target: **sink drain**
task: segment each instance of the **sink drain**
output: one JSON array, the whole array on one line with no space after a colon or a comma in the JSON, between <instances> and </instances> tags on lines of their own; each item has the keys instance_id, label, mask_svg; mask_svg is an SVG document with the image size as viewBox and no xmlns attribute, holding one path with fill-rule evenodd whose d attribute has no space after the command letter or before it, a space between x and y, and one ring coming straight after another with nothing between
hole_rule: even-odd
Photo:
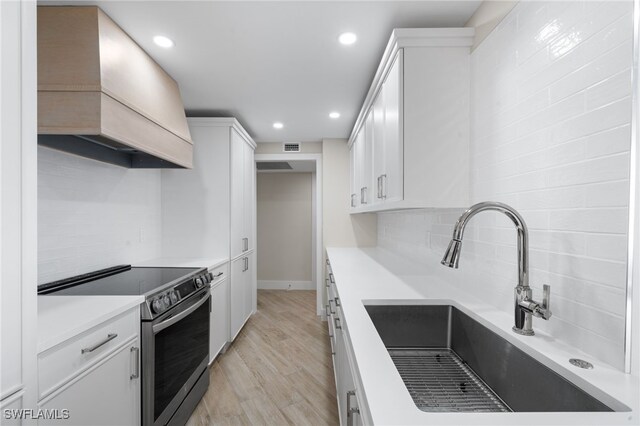
<instances>
[{"instance_id":1,"label":"sink drain","mask_svg":"<svg viewBox=\"0 0 640 426\"><path fill-rule=\"evenodd\" d=\"M592 369L595 367L591 363L584 360L573 358L569 360L571 364L580 368L587 369Z\"/></svg>"}]
</instances>

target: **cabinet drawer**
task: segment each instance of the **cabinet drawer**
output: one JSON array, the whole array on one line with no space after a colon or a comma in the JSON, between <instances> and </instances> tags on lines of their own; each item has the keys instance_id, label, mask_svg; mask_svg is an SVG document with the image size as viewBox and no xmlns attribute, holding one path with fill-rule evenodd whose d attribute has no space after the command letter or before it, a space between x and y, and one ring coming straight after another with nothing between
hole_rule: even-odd
<instances>
[{"instance_id":1,"label":"cabinet drawer","mask_svg":"<svg viewBox=\"0 0 640 426\"><path fill-rule=\"evenodd\" d=\"M229 277L229 262L215 268L208 271L212 274L213 278L210 284L211 288L215 287L224 280Z\"/></svg>"},{"instance_id":2,"label":"cabinet drawer","mask_svg":"<svg viewBox=\"0 0 640 426\"><path fill-rule=\"evenodd\" d=\"M96 326L38 355L38 394L41 399L102 359L123 343L138 335L140 327L138 306Z\"/></svg>"}]
</instances>

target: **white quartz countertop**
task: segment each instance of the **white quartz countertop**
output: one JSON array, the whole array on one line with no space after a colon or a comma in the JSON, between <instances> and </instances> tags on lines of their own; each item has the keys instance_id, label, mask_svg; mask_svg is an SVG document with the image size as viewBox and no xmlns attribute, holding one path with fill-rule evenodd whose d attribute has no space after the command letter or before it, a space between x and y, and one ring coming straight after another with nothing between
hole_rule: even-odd
<instances>
[{"instance_id":1,"label":"white quartz countertop","mask_svg":"<svg viewBox=\"0 0 640 426\"><path fill-rule=\"evenodd\" d=\"M187 267L196 268L205 267L210 270L218 267L229 261L229 258L209 258L205 257L199 258L177 257L161 257L157 258L151 259L136 263L132 266L159 267Z\"/></svg>"},{"instance_id":2,"label":"white quartz countertop","mask_svg":"<svg viewBox=\"0 0 640 426\"><path fill-rule=\"evenodd\" d=\"M363 417L377 425L512 425L589 425L640 424L640 381L637 377L626 374L584 354L540 331L534 336L522 336L512 333L513 317L464 293L428 268L400 258L381 249L327 248L341 303L344 328L351 342L356 366L356 381L364 392L370 418ZM484 413L426 413L416 407L365 309L364 304L445 304L454 306L566 378L605 402L613 398L633 409L625 412ZM574 357L585 359L595 365L594 370L583 370L569 364L568 360Z\"/></svg>"},{"instance_id":3,"label":"white quartz countertop","mask_svg":"<svg viewBox=\"0 0 640 426\"><path fill-rule=\"evenodd\" d=\"M117 315L140 305L144 300L144 296L65 296L43 295L38 297L38 353L41 353Z\"/></svg>"}]
</instances>

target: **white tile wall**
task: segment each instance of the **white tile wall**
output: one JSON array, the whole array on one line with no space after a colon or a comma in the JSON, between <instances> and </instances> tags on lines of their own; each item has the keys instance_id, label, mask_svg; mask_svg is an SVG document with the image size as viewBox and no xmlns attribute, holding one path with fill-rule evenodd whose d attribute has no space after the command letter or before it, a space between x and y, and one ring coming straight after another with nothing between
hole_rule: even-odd
<instances>
[{"instance_id":1,"label":"white tile wall","mask_svg":"<svg viewBox=\"0 0 640 426\"><path fill-rule=\"evenodd\" d=\"M140 170L126 169L78 157L39 146L38 153L38 282L42 283L120 264L132 263L159 256L161 232L161 207L160 172L156 170Z\"/></svg>"},{"instance_id":2,"label":"white tile wall","mask_svg":"<svg viewBox=\"0 0 640 426\"><path fill-rule=\"evenodd\" d=\"M540 298L542 284L551 284L553 317L548 321L534 319L534 328L547 331L554 337L621 369L623 365L626 240L629 191L628 181L630 156L632 2L573 1L569 2L520 2L497 28L472 54L472 133L471 154L472 202L491 200L505 202L519 210L530 228L531 282L535 297ZM378 214L379 245L442 269L470 292L508 312L512 310L512 290L516 281L516 235L510 222L496 213L485 212L474 218L466 233L459 270L449 270L439 264L460 211L452 210L410 211Z\"/></svg>"}]
</instances>

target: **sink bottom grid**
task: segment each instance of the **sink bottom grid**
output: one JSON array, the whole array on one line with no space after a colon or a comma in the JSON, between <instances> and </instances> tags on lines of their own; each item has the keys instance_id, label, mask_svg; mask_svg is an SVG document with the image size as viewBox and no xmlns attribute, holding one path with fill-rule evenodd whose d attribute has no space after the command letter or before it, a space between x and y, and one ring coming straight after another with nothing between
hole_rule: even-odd
<instances>
[{"instance_id":1,"label":"sink bottom grid","mask_svg":"<svg viewBox=\"0 0 640 426\"><path fill-rule=\"evenodd\" d=\"M424 349L408 348L393 348L388 351L408 390L416 405L420 410L428 412L507 412L512 411L458 356L455 352L447 348Z\"/></svg>"}]
</instances>

